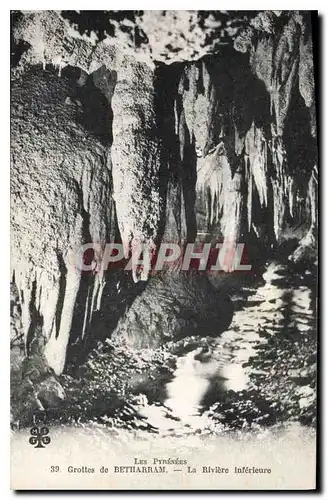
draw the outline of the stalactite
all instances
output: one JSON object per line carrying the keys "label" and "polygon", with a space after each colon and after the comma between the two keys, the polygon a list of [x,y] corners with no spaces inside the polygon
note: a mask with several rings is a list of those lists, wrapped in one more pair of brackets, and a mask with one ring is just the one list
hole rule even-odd
{"label": "stalactite", "polygon": [[300,44],[299,84],[299,91],[304,100],[305,104],[309,111],[310,125],[311,134],[315,141],[312,173],[309,182],[307,194],[310,203],[311,219],[311,225],[309,231],[305,237],[305,241],[301,242],[300,247],[304,246],[304,243],[313,247],[316,241],[318,201],[318,176],[316,144],[316,137],[317,131],[315,105],[315,92],[314,69],[313,59],[314,55],[313,50],[311,29],[308,17],[306,17],[306,22],[303,31]]}
{"label": "stalactite", "polygon": [[278,136],[282,136],[285,121],[290,103],[292,88],[295,83],[298,71],[299,61],[300,27],[291,16],[287,23],[280,31],[279,29],[273,34],[260,37],[251,52],[250,63],[255,75],[264,82],[271,99],[271,112],[274,119],[275,131]]}
{"label": "stalactite", "polygon": [[247,192],[247,214],[248,232],[250,232],[252,225],[253,197],[253,177],[250,169],[250,165],[249,162],[246,162],[245,167],[246,173],[245,171],[246,176]]}
{"label": "stalactite", "polygon": [[[243,197],[242,194],[243,174],[240,170],[233,174],[230,164],[225,152],[224,148],[221,144],[215,151],[200,162],[197,174],[197,185],[196,189],[203,192],[203,196],[210,196],[209,211],[207,215],[207,223],[209,227],[215,220],[220,222],[221,233],[225,241],[231,244],[235,244],[239,239],[241,230]],[[213,211],[214,204],[210,201],[215,199],[217,200],[216,212]]]}
{"label": "stalactite", "polygon": [[81,275],[79,271],[67,268],[66,283],[60,320],[59,330],[53,329],[51,336],[46,345],[45,350],[45,355],[49,364],[57,374],[61,374],[65,366],[67,345],[68,345],[75,303],[80,283]]}
{"label": "stalactite", "polygon": [[84,314],[81,332],[80,333],[80,338],[83,340],[85,336],[91,333],[92,327],[92,323],[94,316],[94,312],[100,311],[102,299],[103,292],[105,288],[106,284],[106,279],[104,271],[100,271],[90,279],[87,287],[87,291],[85,295],[84,310]]}
{"label": "stalactite", "polygon": [[[164,204],[164,195],[161,183],[161,177],[164,166],[162,159],[162,142],[156,131],[154,75],[145,65],[141,65],[133,61],[125,60],[130,69],[126,73],[126,79],[117,82],[112,101],[113,115],[113,143],[111,151],[111,156],[113,168],[113,188],[118,224],[126,257],[141,245],[150,253],[154,250],[163,216]],[[147,280],[148,271],[144,269],[140,275],[133,269],[134,280]]]}
{"label": "stalactite", "polygon": [[262,129],[255,126],[254,121],[251,127],[247,134],[245,140],[245,154],[249,159],[251,174],[259,196],[260,203],[263,208],[267,207],[268,203],[268,147],[267,140]]}
{"label": "stalactite", "polygon": [[315,104],[315,88],[314,75],[313,52],[312,39],[311,32],[309,27],[304,27],[300,42],[299,53],[300,51],[299,74],[299,91],[302,96],[307,107],[310,108]]}
{"label": "stalactite", "polygon": [[288,181],[288,192],[289,210],[290,216],[293,217],[294,215],[295,200],[294,181],[292,178],[289,178]]}
{"label": "stalactite", "polygon": [[311,222],[310,227],[305,235],[301,240],[297,248],[289,258],[295,262],[299,262],[306,259],[317,260],[317,244],[318,238],[317,234],[318,228],[318,173],[317,166],[315,165],[308,185],[307,194],[308,202],[310,206],[311,218]]}
{"label": "stalactite", "polygon": [[254,72],[265,84],[270,96],[272,120],[271,125],[271,133],[272,137],[270,146],[273,170],[271,174],[271,182],[273,194],[273,226],[276,239],[280,240],[288,211],[292,215],[294,204],[293,200],[295,188],[289,173],[289,166],[287,162],[286,145],[283,138],[285,124],[290,108],[293,93],[298,80],[298,74],[300,61],[299,52],[300,48],[301,30],[299,25],[294,18],[290,17],[286,24],[275,33],[260,38],[251,54],[251,66]]}

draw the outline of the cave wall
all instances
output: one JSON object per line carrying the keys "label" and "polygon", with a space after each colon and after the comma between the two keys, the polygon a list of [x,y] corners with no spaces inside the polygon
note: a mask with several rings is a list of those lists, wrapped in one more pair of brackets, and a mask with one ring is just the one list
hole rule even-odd
{"label": "cave wall", "polygon": [[[86,241],[104,245],[111,237],[112,204],[110,174],[107,163],[107,147],[93,135],[89,134],[83,125],[83,106],[77,96],[77,84],[70,75],[58,77],[58,72],[53,68],[34,67],[24,74],[24,78],[14,82],[12,87],[11,130],[12,143],[11,182],[11,252],[12,278],[18,288],[26,347],[29,352],[46,345],[46,355],[57,372],[62,370],[75,304],[81,281],[81,273],[76,267],[74,259],[76,252]],[[34,330],[43,331],[34,347]]]}
{"label": "cave wall", "polygon": [[[291,16],[278,24],[276,30],[261,32],[256,40],[252,42],[246,53],[237,51],[231,47],[223,47],[218,55],[205,57],[201,63],[187,65],[184,75],[183,103],[189,135],[193,137],[198,154],[197,165],[197,196],[198,230],[210,234],[221,234],[223,239],[233,243],[243,238],[246,242],[251,233],[262,242],[278,244],[285,235],[287,229],[297,225],[302,221],[312,229],[314,220],[308,210],[307,204],[312,202],[312,175],[317,163],[315,132],[313,57],[309,63],[310,40],[309,27]],[[305,66],[308,72],[305,76]]]}
{"label": "cave wall", "polygon": [[[310,249],[315,251],[317,223],[317,164],[314,80],[310,15],[302,12],[260,12],[142,11],[75,14],[71,12],[38,11],[12,14],[12,145],[12,210],[12,276],[18,291],[27,353],[42,349],[49,363],[58,374],[64,369],[67,345],[73,334],[83,338],[90,329],[95,311],[106,315],[106,294],[121,300],[113,283],[117,278],[99,271],[99,262],[104,244],[109,241],[122,241],[126,258],[133,247],[141,243],[151,250],[161,241],[184,243],[194,241],[252,242],[265,248],[272,248],[291,235],[297,237],[299,245],[292,258],[299,259]],[[97,244],[93,259],[94,273],[81,275],[72,262],[77,247],[90,242]],[[133,281],[147,281],[149,272],[133,273]]]}

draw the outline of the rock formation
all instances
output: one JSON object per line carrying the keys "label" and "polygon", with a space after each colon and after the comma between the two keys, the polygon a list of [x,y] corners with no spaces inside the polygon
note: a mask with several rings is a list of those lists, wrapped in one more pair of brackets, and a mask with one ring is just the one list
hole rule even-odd
{"label": "rock formation", "polygon": [[233,311],[233,307],[227,295],[216,290],[204,275],[177,273],[163,273],[165,274],[151,278],[149,284],[145,289],[135,300],[132,305],[122,317],[113,333],[113,339],[136,348],[155,348],[169,340],[178,340],[185,337],[194,335],[211,336],[218,336],[227,329],[231,322]]}
{"label": "rock formation", "polygon": [[[64,370],[68,344],[92,334],[94,314],[111,315],[104,305],[109,296],[119,302],[126,292],[119,287],[124,275],[99,272],[99,261],[105,242],[122,241],[126,258],[136,245],[142,244],[151,252],[161,240],[182,244],[190,241],[219,241],[252,243],[269,250],[291,236],[300,244],[290,259],[299,260],[316,246],[317,216],[317,154],[311,16],[303,12],[135,11],[76,12],[72,11],[16,12],[12,13],[12,65],[11,128],[12,258],[12,280],[17,288],[26,356],[40,351],[57,374]],[[209,285],[205,277],[199,281],[199,302],[191,300],[197,279],[178,276],[173,279],[178,289],[168,298],[168,281],[151,278],[145,289],[131,281],[125,291],[133,289],[130,309],[119,317],[114,335],[133,339],[134,345],[158,345],[173,328],[178,337],[188,330],[185,314],[192,318],[191,310],[198,311],[199,317],[192,328],[205,327],[209,315],[217,332],[222,331],[231,320],[224,296],[214,294],[208,307],[202,295]],[[93,272],[81,274],[75,264],[76,253],[87,242],[95,245],[91,258]],[[134,282],[149,280],[148,271],[133,272]],[[170,302],[181,292],[185,303],[174,308]],[[172,324],[165,327],[166,307],[171,310]],[[154,295],[155,310],[147,309],[147,297]]]}

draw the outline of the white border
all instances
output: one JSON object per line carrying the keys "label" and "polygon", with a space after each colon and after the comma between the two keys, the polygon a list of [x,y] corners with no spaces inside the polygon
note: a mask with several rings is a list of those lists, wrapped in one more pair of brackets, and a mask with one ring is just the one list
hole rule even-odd
{"label": "white border", "polygon": [[[1,358],[0,367],[1,393],[0,408],[1,428],[0,481],[1,495],[5,498],[15,493],[9,491],[9,340],[9,187],[9,63],[9,9],[35,10],[40,9],[92,10],[119,9],[131,10],[135,9],[142,10],[153,10],[154,3],[150,1],[134,2],[128,0],[87,2],[80,1],[50,2],[34,1],[27,2],[18,1],[9,6],[2,7],[0,12],[1,54],[1,76],[0,80],[1,88],[0,127],[1,151],[0,211],[1,217],[1,263],[2,267],[0,293],[0,323],[1,327],[0,340],[0,348]],[[327,2],[321,1],[311,2],[302,0],[294,1],[280,1],[270,2],[261,0],[252,2],[248,10],[318,10],[320,15],[323,16],[321,25],[322,41],[321,51],[322,55],[321,62],[324,66],[321,70],[321,99],[319,104],[321,109],[321,163],[320,167],[321,175],[321,258],[323,259],[327,248],[328,228],[326,224],[328,217],[328,176],[323,174],[326,167],[325,162],[325,151],[328,138],[326,132],[327,102],[324,92],[327,87],[327,68],[326,59],[328,38],[326,18],[328,8]],[[175,0],[165,2],[158,0],[156,4],[156,9],[196,10],[200,8],[204,10],[212,9],[241,10],[246,10],[245,2],[241,1],[227,2],[222,3],[205,0],[201,2],[190,1],[188,2]],[[328,384],[325,363],[328,359],[327,348],[328,344],[324,338],[328,330],[324,313],[328,307],[323,291],[327,278],[327,267],[321,262],[322,271],[321,276],[321,311],[323,315],[321,329],[321,372],[322,397]],[[323,463],[322,478],[324,487],[328,469],[327,461],[323,455]],[[322,456],[327,444],[327,433],[322,428],[323,445]],[[327,415],[327,399],[323,398],[322,405],[323,415]],[[121,498],[126,495],[110,494],[111,498]],[[218,493],[222,496],[231,497],[231,494]],[[68,498],[68,494],[61,493],[61,497]],[[170,494],[171,498],[176,498],[177,494]],[[89,493],[88,497],[92,497],[96,494]],[[38,494],[39,499],[46,494]],[[201,493],[193,497],[203,497]],[[322,418],[322,427],[326,419]],[[240,493],[233,495],[243,497]]]}

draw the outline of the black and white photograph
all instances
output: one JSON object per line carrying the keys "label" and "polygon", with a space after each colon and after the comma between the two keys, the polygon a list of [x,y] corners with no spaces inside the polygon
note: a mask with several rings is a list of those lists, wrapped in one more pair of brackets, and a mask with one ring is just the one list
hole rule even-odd
{"label": "black and white photograph", "polygon": [[315,490],[317,486],[318,238],[320,162],[318,144],[318,86],[319,21],[317,10],[10,10],[10,366],[11,488],[15,490]]}

